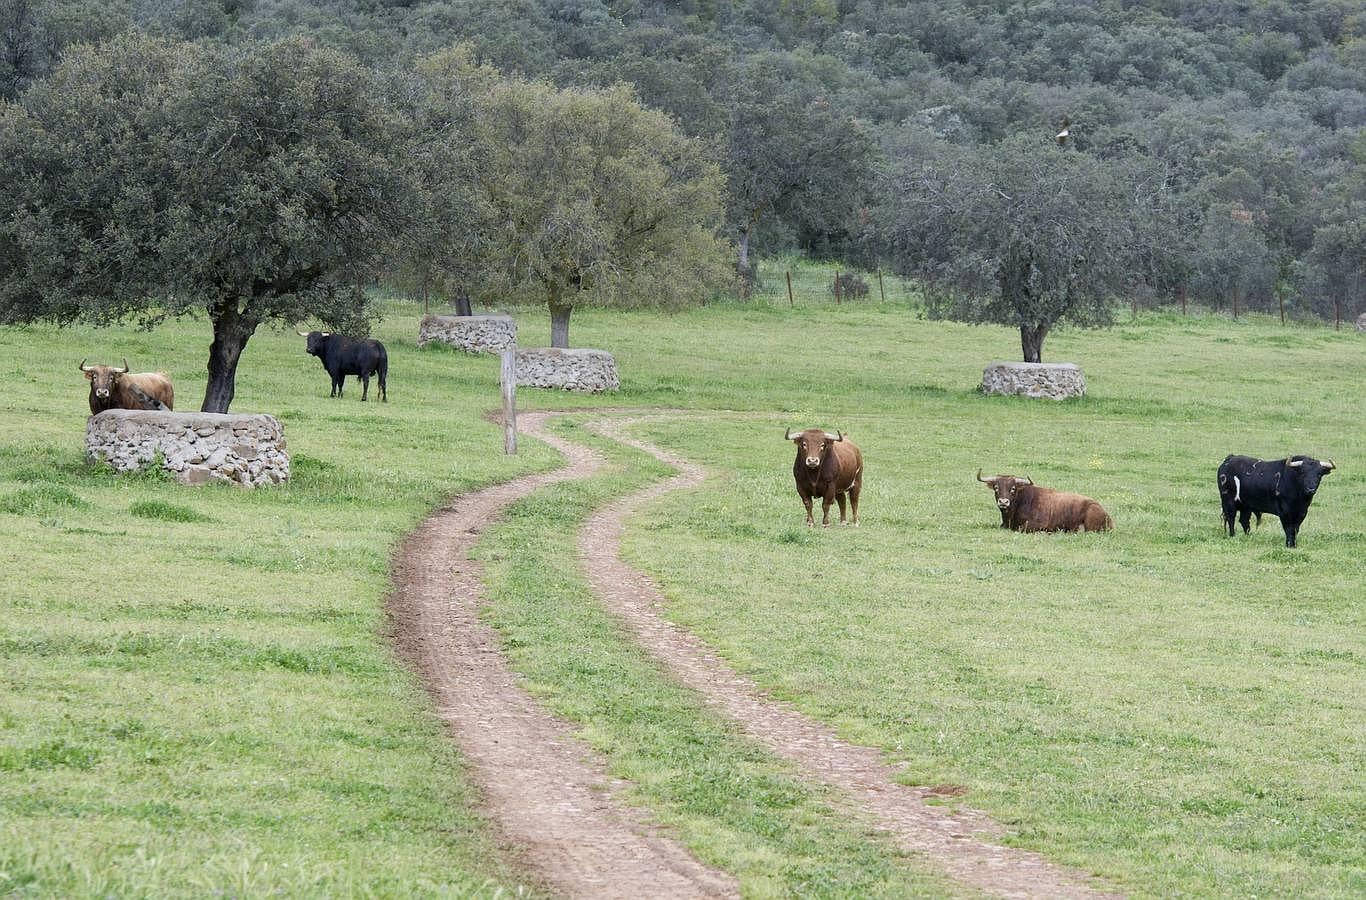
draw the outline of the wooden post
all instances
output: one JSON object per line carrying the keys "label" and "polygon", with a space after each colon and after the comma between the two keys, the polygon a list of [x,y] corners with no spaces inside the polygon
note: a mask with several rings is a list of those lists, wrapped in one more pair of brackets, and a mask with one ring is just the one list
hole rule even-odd
{"label": "wooden post", "polygon": [[886,304],[885,291],[883,284],[883,277],[880,268],[877,273],[879,289],[882,303]]}
{"label": "wooden post", "polygon": [[1335,298],[1334,302],[1335,320],[1335,330],[1340,330],[1341,324],[1341,301],[1339,298]]}
{"label": "wooden post", "polygon": [[517,451],[516,398],[515,350],[507,349],[501,352],[500,380],[502,389],[504,432],[504,447],[506,455],[515,455]]}
{"label": "wooden post", "polygon": [[1238,296],[1239,292],[1236,288],[1232,293],[1232,317],[1235,321],[1238,317]]}
{"label": "wooden post", "polygon": [[1138,308],[1137,296],[1136,293],[1131,296],[1131,313],[1133,322],[1137,320]]}
{"label": "wooden post", "polygon": [[841,302],[841,290],[840,277],[841,273],[837,270],[834,283],[834,291],[835,301],[838,306]]}
{"label": "wooden post", "polygon": [[1283,292],[1277,291],[1278,302],[1279,302],[1280,316],[1282,327],[1286,324],[1284,300]]}
{"label": "wooden post", "polygon": [[787,290],[789,298],[790,307],[794,307],[791,273],[789,269],[786,273]]}
{"label": "wooden post", "polygon": [[1183,284],[1178,288],[1178,292],[1183,316],[1187,315],[1187,286]]}

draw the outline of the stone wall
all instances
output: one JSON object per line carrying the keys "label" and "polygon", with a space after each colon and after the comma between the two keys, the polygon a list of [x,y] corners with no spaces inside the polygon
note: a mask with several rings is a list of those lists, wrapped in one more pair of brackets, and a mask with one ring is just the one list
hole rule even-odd
{"label": "stone wall", "polygon": [[422,346],[433,341],[443,343],[471,353],[494,353],[517,347],[517,325],[511,317],[502,315],[457,316],[449,315],[427,315],[421,320],[417,345]]}
{"label": "stone wall", "polygon": [[1357,332],[1366,332],[1366,313],[1363,313],[1357,318],[1355,327]]}
{"label": "stone wall", "polygon": [[281,424],[274,416],[259,414],[243,415],[135,410],[107,410],[87,419],[86,453],[89,460],[107,462],[120,472],[149,467],[158,452],[164,456],[164,467],[185,484],[228,483],[246,487],[283,483],[290,478],[290,462]]}
{"label": "stone wall", "polygon": [[620,384],[613,356],[605,351],[588,349],[535,348],[518,350],[516,354],[516,378],[519,386],[548,388],[597,393],[619,390]]}
{"label": "stone wall", "polygon": [[1054,364],[1032,363],[994,362],[984,369],[981,386],[982,392],[986,394],[1006,394],[1060,400],[1083,396],[1085,392],[1085,381],[1083,371],[1073,363],[1060,363]]}

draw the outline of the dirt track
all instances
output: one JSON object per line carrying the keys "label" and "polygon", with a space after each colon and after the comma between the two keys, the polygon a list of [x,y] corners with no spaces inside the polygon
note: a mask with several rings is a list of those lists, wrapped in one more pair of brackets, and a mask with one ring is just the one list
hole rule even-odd
{"label": "dirt track", "polygon": [[[739,894],[733,878],[703,866],[674,841],[659,834],[637,811],[615,802],[602,764],[571,734],[571,727],[550,715],[520,688],[501,651],[497,634],[478,618],[482,597],[481,571],[467,555],[480,534],[509,504],[548,484],[591,475],[602,463],[595,453],[576,446],[567,451],[568,466],[552,473],[530,476],[460,497],[428,518],[405,542],[394,565],[394,589],[387,602],[396,648],[419,674],[469,764],[484,801],[484,810],[520,868],[552,891],[571,897],[727,897]],[[531,413],[521,419],[528,428],[538,427],[541,417]]]}
{"label": "dirt track", "polygon": [[[520,427],[566,455],[567,467],[463,496],[425,521],[405,542],[395,566],[395,589],[388,603],[398,649],[422,677],[471,767],[488,815],[522,864],[551,889],[572,896],[731,896],[739,892],[733,878],[699,864],[685,850],[650,827],[639,812],[613,802],[602,764],[572,738],[570,726],[550,716],[520,689],[499,648],[497,635],[479,620],[480,572],[467,553],[478,536],[509,504],[546,484],[593,475],[602,462],[591,450],[547,432],[549,413],[523,414]],[[830,729],[765,696],[692,635],[664,620],[658,586],[619,559],[624,521],[637,509],[665,493],[698,485],[704,475],[698,466],[620,432],[625,420],[599,422],[601,433],[651,454],[675,467],[679,473],[595,512],[579,536],[581,563],[595,592],[669,672],[772,751],[796,764],[808,777],[834,786],[908,851],[941,868],[947,877],[967,888],[1007,897],[1077,897],[1102,895],[1086,877],[1054,865],[1037,854],[1001,846],[989,839],[1002,830],[984,815],[932,806],[924,801],[935,792],[901,785],[878,751],[841,741]]]}

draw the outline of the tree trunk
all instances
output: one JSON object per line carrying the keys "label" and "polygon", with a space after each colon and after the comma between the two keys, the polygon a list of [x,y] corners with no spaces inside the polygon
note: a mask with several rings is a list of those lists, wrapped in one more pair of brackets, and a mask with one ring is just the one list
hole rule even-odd
{"label": "tree trunk", "polygon": [[1025,363],[1041,363],[1041,350],[1044,339],[1048,331],[1048,327],[1041,325],[1037,326],[1021,325],[1020,330],[1023,355]]}
{"label": "tree trunk", "polygon": [[550,304],[551,322],[551,347],[568,349],[569,321],[573,306],[560,304],[553,299]]}
{"label": "tree trunk", "polygon": [[1182,284],[1178,289],[1178,295],[1180,300],[1181,308],[1183,316],[1187,314],[1187,288],[1185,284]]}
{"label": "tree trunk", "polygon": [[472,311],[470,299],[468,294],[463,285],[459,290],[456,296],[456,313],[460,316],[468,316],[472,315]]}
{"label": "tree trunk", "polygon": [[741,299],[747,299],[751,296],[753,284],[753,273],[751,267],[749,255],[749,244],[750,238],[749,229],[745,228],[740,233],[738,243],[737,273],[740,281],[740,293]]}
{"label": "tree trunk", "polygon": [[254,324],[242,320],[236,308],[235,301],[230,301],[228,310],[211,314],[214,332],[214,339],[211,345],[208,366],[209,377],[201,412],[227,413],[235,392],[235,373],[240,356],[248,340],[254,332]]}

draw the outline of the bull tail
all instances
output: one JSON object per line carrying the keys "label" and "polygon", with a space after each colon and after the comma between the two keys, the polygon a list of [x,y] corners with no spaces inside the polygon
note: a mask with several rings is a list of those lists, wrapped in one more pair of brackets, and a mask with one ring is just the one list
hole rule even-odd
{"label": "bull tail", "polygon": [[137,400],[143,409],[159,411],[168,411],[168,407],[158,399],[150,395],[134,384],[128,384],[129,390]]}

